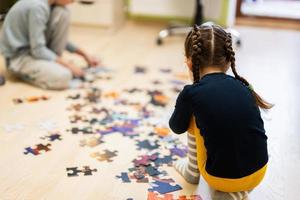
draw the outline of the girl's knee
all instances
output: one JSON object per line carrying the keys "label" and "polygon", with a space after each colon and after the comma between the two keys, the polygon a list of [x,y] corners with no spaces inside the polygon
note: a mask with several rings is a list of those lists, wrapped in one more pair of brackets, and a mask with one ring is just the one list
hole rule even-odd
{"label": "girl's knee", "polygon": [[61,90],[68,89],[70,85],[70,81],[72,80],[72,74],[70,70],[66,69],[61,69],[63,70],[58,70],[60,71],[52,75],[54,76],[48,79],[49,82],[47,84],[47,89],[57,90]]}

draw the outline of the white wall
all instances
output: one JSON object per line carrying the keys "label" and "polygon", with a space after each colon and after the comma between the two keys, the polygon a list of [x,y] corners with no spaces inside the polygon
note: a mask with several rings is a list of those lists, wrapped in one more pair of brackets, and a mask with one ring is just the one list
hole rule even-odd
{"label": "white wall", "polygon": [[[192,18],[194,15],[196,1],[194,0],[130,0],[130,4],[129,11],[131,15],[159,16],[166,17],[183,17]],[[229,3],[228,10],[228,16],[226,20],[228,26],[234,25],[236,0],[202,0],[204,7],[204,14],[205,18],[219,22],[220,20],[222,10],[222,6],[227,3]]]}

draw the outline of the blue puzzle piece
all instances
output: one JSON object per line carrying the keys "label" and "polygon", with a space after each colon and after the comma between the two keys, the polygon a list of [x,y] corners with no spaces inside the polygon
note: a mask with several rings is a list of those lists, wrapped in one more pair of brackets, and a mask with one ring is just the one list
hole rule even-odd
{"label": "blue puzzle piece", "polygon": [[155,142],[151,144],[149,140],[145,140],[141,141],[138,141],[137,147],[138,145],[138,150],[144,149],[151,150],[157,149],[161,146],[158,144],[158,141],[155,141]]}
{"label": "blue puzzle piece", "polygon": [[151,188],[148,190],[153,192],[156,191],[160,193],[161,194],[169,193],[172,192],[177,191],[182,189],[182,187],[180,185],[176,184],[171,184],[166,182],[156,181],[152,183],[152,188]]}
{"label": "blue puzzle piece", "polygon": [[125,183],[130,183],[131,182],[129,178],[127,173],[126,172],[122,172],[121,175],[122,176],[115,176],[118,178],[123,179],[121,180]]}
{"label": "blue puzzle piece", "polygon": [[173,160],[172,155],[168,155],[170,156],[165,156],[162,158],[158,158],[153,162],[155,162],[155,166],[157,166],[157,167],[162,165],[164,164],[168,164],[168,165],[172,164],[172,163],[174,159]]}
{"label": "blue puzzle piece", "polygon": [[26,155],[30,153],[34,155],[38,155],[39,154],[38,150],[34,149],[30,148],[32,147],[28,147],[24,149],[27,150],[23,153]]}
{"label": "blue puzzle piece", "polygon": [[61,135],[59,134],[53,134],[49,136],[46,137],[49,138],[49,141],[62,140]]}
{"label": "blue puzzle piece", "polygon": [[146,168],[146,172],[151,176],[156,176],[161,174],[157,169],[150,165],[151,166],[147,166]]}

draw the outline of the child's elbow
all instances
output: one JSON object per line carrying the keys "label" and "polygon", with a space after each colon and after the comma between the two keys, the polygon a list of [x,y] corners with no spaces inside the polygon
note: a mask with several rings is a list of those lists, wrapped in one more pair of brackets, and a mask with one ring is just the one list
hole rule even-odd
{"label": "child's elbow", "polygon": [[183,127],[177,126],[179,125],[172,123],[170,120],[169,122],[169,126],[172,131],[177,134],[181,134],[187,131],[187,129]]}

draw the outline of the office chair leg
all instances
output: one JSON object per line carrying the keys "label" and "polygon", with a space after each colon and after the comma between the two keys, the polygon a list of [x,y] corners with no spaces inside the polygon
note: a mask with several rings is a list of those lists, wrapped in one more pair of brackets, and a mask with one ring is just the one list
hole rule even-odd
{"label": "office chair leg", "polygon": [[162,45],[163,43],[163,39],[169,36],[170,34],[170,29],[166,28],[168,29],[164,29],[160,31],[158,37],[156,41],[157,45]]}

